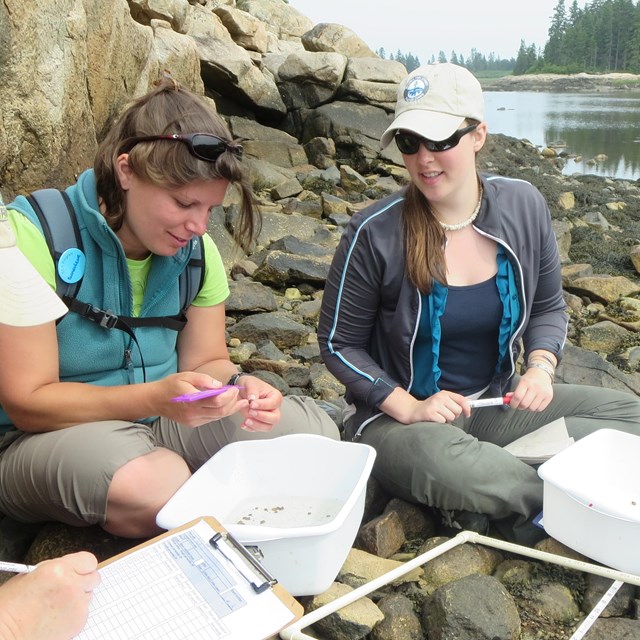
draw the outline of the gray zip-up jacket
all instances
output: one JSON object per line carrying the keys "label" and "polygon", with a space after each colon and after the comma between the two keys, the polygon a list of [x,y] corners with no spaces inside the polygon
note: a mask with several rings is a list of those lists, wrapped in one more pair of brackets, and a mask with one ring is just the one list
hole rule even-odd
{"label": "gray zip-up jacket", "polygon": [[[371,420],[381,414],[379,406],[397,385],[409,391],[414,377],[414,345],[420,320],[422,300],[420,293],[406,275],[402,213],[404,190],[374,204],[353,216],[337,248],[326,283],[318,331],[321,352],[327,368],[347,387],[346,400],[354,406],[355,414],[348,422],[348,436],[358,435]],[[562,291],[559,255],[548,207],[541,193],[527,181],[483,174],[484,194],[480,212],[474,224],[475,229],[500,244],[513,268],[519,298],[520,319],[509,341],[509,363],[491,382],[492,395],[502,395],[516,371],[516,363],[523,342],[526,354],[535,349],[546,349],[560,359],[567,332],[567,319]]]}

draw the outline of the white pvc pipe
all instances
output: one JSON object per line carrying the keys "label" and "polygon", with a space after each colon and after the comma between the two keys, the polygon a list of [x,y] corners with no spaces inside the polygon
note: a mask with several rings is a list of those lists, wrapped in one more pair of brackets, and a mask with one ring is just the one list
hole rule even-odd
{"label": "white pvc pipe", "polygon": [[471,532],[467,532],[472,536],[470,542],[477,543],[540,560],[545,561],[579,571],[589,573],[635,585],[640,585],[640,576],[633,574],[616,570],[608,567],[594,564],[546,552],[496,539]]}
{"label": "white pvc pipe", "polygon": [[469,531],[464,531],[451,539],[369,582],[307,614],[280,632],[280,637],[284,640],[316,640],[300,630],[315,623],[334,612],[383,586],[457,546],[469,542],[480,544],[560,565],[579,571],[590,573],[640,586],[640,576],[538,550],[485,536]]}

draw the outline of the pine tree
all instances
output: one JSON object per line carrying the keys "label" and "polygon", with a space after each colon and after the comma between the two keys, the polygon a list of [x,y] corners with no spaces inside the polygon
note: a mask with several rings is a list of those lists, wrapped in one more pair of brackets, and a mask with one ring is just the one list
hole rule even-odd
{"label": "pine tree", "polygon": [[522,75],[530,71],[537,61],[537,54],[535,45],[527,46],[524,40],[521,40],[519,49],[513,69],[513,75]]}
{"label": "pine tree", "polygon": [[419,58],[411,53],[410,52],[407,56],[405,67],[409,73],[416,69],[420,66],[420,62]]}
{"label": "pine tree", "polygon": [[632,20],[628,59],[628,70],[637,73],[640,71],[640,1],[634,9],[634,15]]}
{"label": "pine tree", "polygon": [[567,20],[564,0],[558,0],[558,3],[554,9],[554,13],[551,19],[551,24],[548,31],[549,39],[544,49],[544,58],[546,63],[556,65],[562,65],[567,63],[564,53],[564,38],[567,27]]}

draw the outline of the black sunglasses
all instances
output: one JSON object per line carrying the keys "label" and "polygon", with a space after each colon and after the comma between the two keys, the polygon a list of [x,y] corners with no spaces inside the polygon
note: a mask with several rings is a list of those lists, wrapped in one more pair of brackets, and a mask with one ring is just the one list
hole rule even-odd
{"label": "black sunglasses", "polygon": [[409,155],[417,154],[422,143],[430,152],[438,152],[445,151],[457,146],[463,136],[477,128],[478,124],[476,123],[460,129],[456,130],[449,138],[439,141],[430,140],[413,133],[402,131],[400,130],[396,132],[395,137],[396,144],[401,153]]}
{"label": "black sunglasses", "polygon": [[131,151],[137,143],[163,140],[178,141],[184,143],[188,148],[190,153],[196,158],[210,162],[214,162],[226,151],[228,151],[240,159],[243,153],[243,148],[241,144],[232,144],[215,135],[204,133],[193,133],[189,134],[174,134],[142,136],[131,138],[127,143],[123,149],[123,153]]}

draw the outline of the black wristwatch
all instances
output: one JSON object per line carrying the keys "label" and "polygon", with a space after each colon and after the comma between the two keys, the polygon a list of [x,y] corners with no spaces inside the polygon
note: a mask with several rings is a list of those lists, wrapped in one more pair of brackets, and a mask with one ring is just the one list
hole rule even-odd
{"label": "black wristwatch", "polygon": [[241,373],[235,373],[235,374],[231,376],[227,383],[227,385],[237,385],[238,379],[243,375],[245,374]]}

